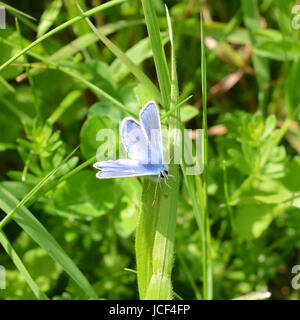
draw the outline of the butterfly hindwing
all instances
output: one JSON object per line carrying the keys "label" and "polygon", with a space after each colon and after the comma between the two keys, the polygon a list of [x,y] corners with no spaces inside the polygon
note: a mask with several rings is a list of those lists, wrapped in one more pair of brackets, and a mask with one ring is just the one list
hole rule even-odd
{"label": "butterfly hindwing", "polygon": [[148,140],[144,131],[140,123],[139,123],[134,119],[130,117],[126,117],[122,122],[120,131],[122,142],[130,158],[134,160],[143,164],[148,163],[150,148]]}
{"label": "butterfly hindwing", "polygon": [[120,159],[113,161],[114,160],[102,161],[98,162],[94,164],[94,168],[101,170],[96,176],[100,179],[117,178],[126,177],[149,176],[153,175],[157,175],[157,169],[155,172],[155,167],[147,165],[143,165],[133,160],[129,159]]}

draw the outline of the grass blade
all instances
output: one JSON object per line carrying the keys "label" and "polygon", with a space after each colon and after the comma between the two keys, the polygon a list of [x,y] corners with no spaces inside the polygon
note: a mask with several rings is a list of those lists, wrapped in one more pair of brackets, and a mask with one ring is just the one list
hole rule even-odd
{"label": "grass blade", "polygon": [[153,54],[158,80],[162,98],[162,104],[165,109],[168,110],[170,106],[170,89],[171,85],[169,72],[166,58],[160,34],[158,20],[156,15],[155,8],[153,1],[149,0],[142,0],[142,6],[143,4],[145,18],[148,32],[152,47]]}
{"label": "grass blade", "polygon": [[3,6],[9,11],[13,14],[18,15],[19,15],[30,20],[36,21],[36,19],[32,16],[30,16],[30,15],[19,10],[9,5],[4,3],[1,1],[0,0],[0,5]]}
{"label": "grass blade", "polygon": [[1,186],[0,187],[0,208],[7,214],[17,207],[18,207],[13,217],[16,222],[24,231],[30,235],[32,239],[38,243],[41,247],[45,249],[48,253],[70,276],[84,291],[91,299],[97,299],[97,296],[93,289],[86,278],[77,267],[74,263],[56,241],[40,222],[39,222],[27,208],[23,206],[19,207],[19,201],[10,193]]}
{"label": "grass blade", "polygon": [[92,9],[83,14],[72,19],[55,28],[42,36],[33,42],[8,60],[0,66],[0,71],[1,71],[29,50],[48,38],[79,21],[96,13],[111,7],[119,4],[125,2],[125,0],[113,0],[109,2]]}
{"label": "grass blade", "polygon": [[207,113],[207,96],[206,73],[206,60],[204,40],[203,15],[200,20],[201,26],[200,30],[201,34],[201,75],[202,97],[203,117],[203,121],[202,125],[204,134],[203,153],[203,198],[202,196],[204,206],[203,217],[205,237],[206,241],[203,245],[204,253],[204,266],[203,270],[204,272],[203,276],[204,280],[204,290],[203,295],[204,299],[212,299],[213,293],[213,288],[212,269],[210,251],[210,226],[208,214],[208,206],[207,183],[207,176],[208,152]]}
{"label": "grass blade", "polygon": [[42,300],[48,300],[49,298],[40,290],[38,286],[32,278],[24,265],[14,249],[2,230],[0,230],[0,241],[3,247],[12,260],[18,270],[21,272],[25,279],[27,283],[33,292],[37,299]]}
{"label": "grass blade", "polygon": [[72,151],[64,160],[60,165],[55,168],[50,172],[38,183],[32,189],[29,193],[24,196],[24,197],[12,211],[8,213],[6,217],[0,222],[0,229],[4,229],[3,228],[12,218],[15,213],[18,209],[19,208],[24,205],[42,188],[47,182],[57,171],[61,166],[62,164],[66,163],[67,160],[71,158],[72,155],[76,152],[79,147],[79,146]]}
{"label": "grass blade", "polygon": [[[142,206],[139,218],[136,235],[136,251],[137,269],[139,293],[141,299],[173,299],[173,294],[171,276],[174,258],[174,248],[178,194],[179,186],[179,173],[177,165],[170,165],[169,172],[174,176],[174,180],[170,181],[170,188],[164,186],[162,192],[158,191],[156,202],[153,207],[153,200],[155,192],[156,184],[150,181],[150,186],[145,182],[142,200]],[[169,17],[167,11],[172,52],[172,90],[169,92],[173,95],[169,99],[172,107],[178,105],[178,90],[172,29]],[[171,120],[169,130],[175,129],[177,122],[176,118]],[[175,111],[179,119],[179,107]],[[171,154],[175,146],[171,145]],[[177,141],[173,142],[176,146]]]}

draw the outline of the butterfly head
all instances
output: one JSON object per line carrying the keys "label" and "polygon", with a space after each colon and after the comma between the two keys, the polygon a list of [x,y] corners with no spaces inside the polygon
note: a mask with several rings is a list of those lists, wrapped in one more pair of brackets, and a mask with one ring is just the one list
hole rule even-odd
{"label": "butterfly head", "polygon": [[168,174],[169,174],[167,169],[163,169],[165,170],[160,171],[160,177],[163,178],[168,179]]}

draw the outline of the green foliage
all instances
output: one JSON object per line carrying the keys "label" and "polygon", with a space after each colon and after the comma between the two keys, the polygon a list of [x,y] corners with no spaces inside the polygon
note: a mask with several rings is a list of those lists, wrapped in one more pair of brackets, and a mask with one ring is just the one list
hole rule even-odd
{"label": "green foliage", "polygon": [[[81,13],[73,1],[50,1],[0,2],[15,20],[8,18],[6,29],[0,29],[0,155],[0,265],[5,266],[7,290],[0,290],[0,299],[178,299],[265,299],[271,294],[271,299],[299,299],[299,292],[291,288],[291,268],[299,263],[300,207],[300,109],[299,82],[300,66],[299,31],[292,28],[294,1],[259,1],[251,0],[219,2],[181,1],[135,1],[113,0],[91,9],[89,1],[78,1],[85,13]],[[185,166],[170,165],[170,173],[176,177],[168,181],[171,187],[163,186],[155,191],[155,183],[141,178],[97,180],[92,165],[96,160],[97,150],[107,142],[96,136],[100,129],[111,129],[116,138],[116,157],[119,156],[119,123],[126,116],[138,117],[141,107],[150,100],[158,102],[163,128],[191,129],[191,136],[195,138],[195,129],[204,129],[203,151],[204,171],[201,175],[188,176]],[[86,17],[90,17],[96,28],[87,24]],[[158,195],[153,206],[154,192]],[[203,25],[199,22],[203,12]]]}

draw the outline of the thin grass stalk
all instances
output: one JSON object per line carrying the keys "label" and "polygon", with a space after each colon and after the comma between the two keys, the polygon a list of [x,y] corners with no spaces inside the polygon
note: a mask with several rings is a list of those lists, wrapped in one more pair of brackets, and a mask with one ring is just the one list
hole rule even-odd
{"label": "thin grass stalk", "polygon": [[0,242],[4,249],[10,257],[15,265],[16,267],[23,276],[28,285],[36,297],[37,299],[42,300],[49,300],[49,299],[46,294],[42,292],[27,270],[22,261],[7,238],[5,234],[1,229],[0,231]]}
{"label": "thin grass stalk", "polygon": [[[207,203],[207,150],[208,142],[207,127],[206,82],[206,63],[204,47],[204,34],[202,16],[200,20],[201,42],[201,76],[202,90],[203,112],[202,119],[203,117],[203,131],[204,135],[203,140],[201,160],[197,159],[197,164],[200,165],[198,162],[202,160],[203,167],[203,173],[202,177],[198,175],[195,176],[187,175],[184,166],[182,169],[184,176],[186,186],[191,199],[193,210],[200,234],[201,238],[202,258],[203,298],[205,300],[212,299],[212,290],[213,286],[212,279],[212,265],[210,251],[210,233]],[[190,151],[185,148],[185,152],[192,152]]]}
{"label": "thin grass stalk", "polygon": [[145,18],[147,29],[151,43],[153,53],[153,57],[156,69],[162,100],[162,105],[167,111],[170,107],[170,87],[171,87],[169,71],[165,54],[160,34],[159,26],[157,17],[154,5],[152,0],[141,0],[143,6]]}
{"label": "thin grass stalk", "polygon": [[207,191],[208,169],[207,164],[208,166],[208,137],[207,114],[207,101],[206,68],[206,60],[204,40],[203,15],[201,15],[200,23],[201,41],[201,76],[202,96],[203,118],[203,122],[202,124],[204,136],[203,147],[203,192],[202,199],[204,207],[203,213],[204,229],[205,236],[204,237],[203,251],[204,261],[203,267],[204,287],[203,297],[208,300],[212,299],[213,293],[212,265],[211,257],[210,244],[210,225],[208,213],[208,196]]}

